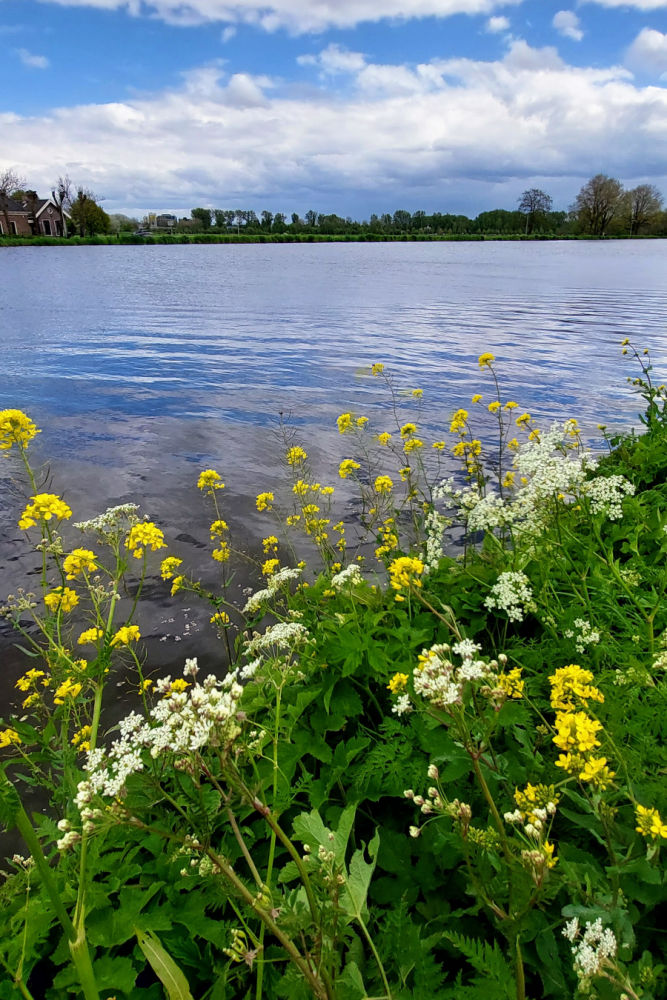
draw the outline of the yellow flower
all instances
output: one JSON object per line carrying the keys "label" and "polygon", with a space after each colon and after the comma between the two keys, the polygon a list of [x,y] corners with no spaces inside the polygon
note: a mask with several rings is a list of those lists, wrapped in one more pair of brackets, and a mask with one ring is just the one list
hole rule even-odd
{"label": "yellow flower", "polygon": [[495,360],[495,356],[491,353],[487,352],[480,355],[478,359],[478,363],[480,368],[481,369],[492,366],[491,365]]}
{"label": "yellow flower", "polygon": [[516,438],[512,438],[509,442],[508,440],[507,446],[509,450],[517,450],[519,447],[519,443],[517,439]]}
{"label": "yellow flower", "polygon": [[217,625],[222,626],[226,625],[230,623],[230,617],[226,612],[222,611],[217,611],[210,619],[210,623]]}
{"label": "yellow flower", "polygon": [[127,626],[122,626],[113,636],[110,643],[111,647],[118,645],[129,645],[130,642],[137,641],[141,638],[141,634],[137,625],[131,625]]}
{"label": "yellow flower", "polygon": [[226,541],[220,541],[218,547],[214,549],[211,554],[214,560],[222,563],[229,560],[231,553],[230,547]]}
{"label": "yellow flower", "polygon": [[277,549],[278,544],[278,540],[275,535],[271,535],[264,538],[262,542],[263,548],[264,553],[267,554],[273,551],[274,553]]}
{"label": "yellow flower", "polygon": [[293,526],[300,521],[301,515],[297,514],[289,515],[286,519],[286,524],[289,526]]}
{"label": "yellow flower", "polygon": [[387,687],[393,695],[407,687],[408,675],[403,673],[396,673],[391,679]]}
{"label": "yellow flower", "polygon": [[286,460],[288,465],[293,466],[300,464],[307,459],[307,454],[301,446],[294,446],[289,448],[286,454]]}
{"label": "yellow flower", "polygon": [[435,441],[437,442],[433,442],[432,447],[433,448],[437,450],[444,450],[446,446],[446,442],[444,441]]}
{"label": "yellow flower", "polygon": [[408,422],[400,428],[400,432],[401,438],[405,439],[410,437],[415,434],[417,430],[417,425],[411,422]]}
{"label": "yellow flower", "polygon": [[380,475],[375,479],[374,486],[375,493],[390,493],[393,488],[393,483],[390,477],[386,475]]}
{"label": "yellow flower", "polygon": [[182,564],[183,560],[177,557],[172,556],[164,559],[161,564],[161,577],[165,580],[169,580],[173,578],[176,569]]}
{"label": "yellow flower", "polygon": [[185,576],[179,575],[174,578],[170,592],[172,597],[173,596],[184,587],[185,581]]}
{"label": "yellow flower", "polygon": [[384,370],[384,363],[374,363],[371,367],[371,374],[374,376],[379,376]]}
{"label": "yellow flower", "polygon": [[415,398],[421,398],[423,395],[423,389],[417,388],[411,390],[411,395]]}
{"label": "yellow flower", "polygon": [[465,409],[460,408],[453,415],[450,425],[450,432],[453,433],[460,431],[465,430],[469,414]]}
{"label": "yellow flower", "polygon": [[[15,682],[15,687],[24,692],[28,691],[31,687],[35,685],[40,678],[45,678],[46,676],[45,672],[37,669],[30,669],[21,677]],[[48,686],[48,681],[41,683],[45,686]]]}
{"label": "yellow flower", "polygon": [[182,693],[191,685],[183,678],[178,678],[171,682],[164,696],[165,698],[169,697],[175,693]]}
{"label": "yellow flower", "polygon": [[540,848],[544,856],[545,862],[548,869],[554,868],[558,860],[553,855],[554,849],[554,845],[547,841],[545,841]]}
{"label": "yellow flower", "polygon": [[420,439],[416,438],[411,438],[405,442],[404,446],[404,450],[407,454],[422,447],[423,447],[423,443]]}
{"label": "yellow flower", "polygon": [[54,704],[63,704],[66,699],[69,698],[73,699],[77,697],[82,688],[81,683],[73,682],[72,678],[66,678],[66,680],[59,686],[54,695]]}
{"label": "yellow flower", "polygon": [[150,679],[145,679],[139,683],[139,694],[144,693],[151,687],[152,687],[154,682]]}
{"label": "yellow flower", "polygon": [[621,342],[621,346],[625,346],[629,344],[630,342],[629,338],[627,337],[622,341]]}
{"label": "yellow flower", "polygon": [[7,729],[0,731],[0,748],[4,748],[12,744],[19,744],[22,742],[17,732],[14,729],[8,728]]}
{"label": "yellow flower", "polygon": [[597,788],[604,789],[610,784],[616,773],[607,768],[607,759],[603,757],[598,758],[594,757],[589,757],[586,761],[578,776],[581,781],[589,782]]}
{"label": "yellow flower", "polygon": [[304,496],[308,493],[312,491],[311,486],[303,480],[299,479],[292,487],[292,491],[295,495],[300,496]]}
{"label": "yellow flower", "polygon": [[584,753],[592,750],[601,745],[596,736],[603,726],[596,720],[588,716],[583,712],[569,712],[556,714],[555,724],[557,733],[552,742],[562,750],[571,752]]}
{"label": "yellow flower", "polygon": [[494,413],[499,410],[501,406],[500,402],[496,400],[492,402],[488,405],[489,412]]}
{"label": "yellow flower", "polygon": [[76,644],[82,645],[96,642],[100,638],[105,634],[102,629],[98,627],[91,627],[80,634]]}
{"label": "yellow flower", "polygon": [[79,597],[70,587],[58,587],[44,596],[44,604],[54,613],[59,610],[66,612],[71,611],[79,602]]}
{"label": "yellow flower", "polygon": [[525,425],[529,423],[532,419],[529,413],[525,413],[516,419],[516,424],[520,427]]}
{"label": "yellow flower", "polygon": [[362,416],[357,418],[355,422],[357,427],[363,427],[367,423],[369,418],[365,416]]}
{"label": "yellow flower", "polygon": [[324,496],[332,495],[335,492],[335,488],[332,486],[325,486],[320,488],[320,494]]}
{"label": "yellow flower", "polygon": [[317,504],[311,503],[303,506],[303,511],[304,515],[311,515],[319,512],[320,508]]}
{"label": "yellow flower", "polygon": [[350,412],[341,414],[337,419],[337,422],[339,433],[342,434],[346,432],[352,428],[353,424],[353,418]]}
{"label": "yellow flower", "polygon": [[77,732],[73,736],[71,740],[71,744],[78,748],[81,751],[86,751],[90,749],[90,738],[92,731],[92,727],[89,725],[85,725]]}
{"label": "yellow flower", "polygon": [[125,547],[132,552],[135,558],[142,558],[146,548],[150,548],[153,552],[166,547],[163,532],[152,522],[143,522],[132,527],[125,543]]}
{"label": "yellow flower", "polygon": [[35,525],[37,520],[48,521],[53,517],[58,520],[70,519],[72,513],[70,507],[59,497],[54,494],[41,493],[33,496],[23,512],[18,523],[19,528],[26,530]]}
{"label": "yellow flower", "polygon": [[521,678],[521,668],[514,668],[506,674],[499,674],[498,679],[499,685],[510,698],[519,699],[523,698],[524,682]]}
{"label": "yellow flower", "polygon": [[424,564],[418,557],[403,556],[396,559],[389,566],[390,582],[392,589],[399,590],[412,586],[421,587],[421,581],[419,578],[424,570]]}
{"label": "yellow flower", "polygon": [[652,839],[667,838],[667,825],[663,822],[657,809],[636,805],[636,811],[637,831],[646,838],[651,837]]}
{"label": "yellow flower", "polygon": [[274,494],[271,492],[263,492],[258,494],[256,500],[256,507],[258,511],[269,511],[272,509],[272,505],[274,501]]}
{"label": "yellow flower", "polygon": [[262,574],[266,576],[270,576],[275,573],[279,566],[279,561],[276,557],[271,559],[267,560],[263,563],[261,568]]}
{"label": "yellow flower", "polygon": [[471,398],[471,402],[474,404],[478,403],[482,401],[483,397],[481,394],[474,394]]}
{"label": "yellow flower", "polygon": [[200,490],[211,490],[209,491],[224,489],[225,485],[222,481],[220,475],[214,469],[208,469],[201,472],[198,479],[197,486]]}
{"label": "yellow flower", "polygon": [[518,404],[514,401],[509,401],[504,404],[504,409],[510,410],[518,407]]}
{"label": "yellow flower", "polygon": [[511,488],[514,484],[515,476],[515,472],[511,471],[508,471],[505,476],[502,482],[502,486],[506,488]]}
{"label": "yellow flower", "polygon": [[598,689],[591,685],[594,674],[576,664],[570,664],[557,670],[549,679],[551,687],[551,706],[558,711],[572,711],[579,705],[587,706],[589,700],[604,702],[604,696]]}
{"label": "yellow flower", "polygon": [[0,450],[9,450],[14,443],[24,448],[39,432],[32,420],[24,412],[17,409],[6,409],[0,411]]}
{"label": "yellow flower", "polygon": [[81,573],[86,573],[91,572],[97,569],[96,556],[92,551],[85,549],[78,548],[73,550],[71,554],[64,558],[63,567],[67,575],[66,579],[71,580],[75,579]]}
{"label": "yellow flower", "polygon": [[360,468],[360,464],[351,459],[345,459],[340,463],[338,473],[341,478],[346,479],[356,470]]}

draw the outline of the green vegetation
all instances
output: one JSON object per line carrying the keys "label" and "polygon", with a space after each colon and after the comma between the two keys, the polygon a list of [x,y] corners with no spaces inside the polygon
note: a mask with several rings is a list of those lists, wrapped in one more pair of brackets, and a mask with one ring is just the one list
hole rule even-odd
{"label": "green vegetation", "polygon": [[[597,461],[584,445],[575,419],[544,428],[503,393],[494,356],[480,356],[481,392],[453,414],[442,440],[426,441],[421,430],[422,388],[401,390],[378,362],[366,374],[386,383],[392,425],[373,430],[367,416],[348,412],[338,418],[341,452],[335,486],[310,466],[306,445],[284,427],[286,484],[262,483],[255,503],[268,528],[255,562],[264,582],[240,609],[228,597],[236,552],[224,512],[224,482],[215,469],[202,470],[197,484],[211,512],[212,565],[220,570],[219,587],[207,588],[132,504],[71,527],[72,510],[59,494],[41,493],[28,454],[38,429],[21,410],[0,411],[0,448],[20,458],[29,497],[18,521],[42,565],[39,593],[8,597],[5,613],[20,633],[27,668],[16,684],[23,704],[1,729],[0,820],[21,832],[30,856],[13,858],[1,889],[0,998],[183,1000],[396,1000],[657,999],[665,993],[658,908],[666,896],[659,849],[667,837],[661,737],[667,658],[667,390],[654,382],[649,356],[625,341],[622,352],[640,366],[631,386],[644,400],[643,433],[608,436],[609,454]],[[203,676],[199,663],[188,659],[179,677],[154,677],[141,651],[140,600],[147,580],[157,584],[156,552],[170,592],[206,602],[231,668],[225,677]],[[135,678],[136,708],[106,732],[103,713],[120,670]],[[439,462],[447,452],[461,462],[460,475],[443,480]],[[49,799],[43,813],[29,811],[35,787]],[[463,539],[458,556],[444,552],[456,535]]]}

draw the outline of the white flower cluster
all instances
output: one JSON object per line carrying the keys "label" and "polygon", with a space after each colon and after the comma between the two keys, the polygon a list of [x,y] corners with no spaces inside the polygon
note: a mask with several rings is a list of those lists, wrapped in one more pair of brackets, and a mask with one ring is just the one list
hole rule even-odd
{"label": "white flower cluster", "polygon": [[361,582],[363,578],[358,563],[351,563],[331,578],[331,584],[334,589],[339,590],[343,588],[346,584],[353,586]]}
{"label": "white flower cluster", "polygon": [[510,621],[522,621],[526,613],[532,606],[532,592],[528,578],[521,572],[506,571],[501,573],[495,585],[491,588],[491,592],[484,602],[485,606],[490,610],[495,609],[505,611]]}
{"label": "white flower cluster", "polygon": [[600,476],[582,484],[581,493],[589,499],[591,512],[595,514],[602,514],[614,521],[622,519],[622,504],[624,497],[635,494],[635,486],[624,477],[620,475],[613,475],[605,477]]}
{"label": "white flower cluster", "polygon": [[93,532],[106,537],[115,535],[120,530],[122,531],[138,523],[140,519],[138,515],[139,506],[131,503],[108,508],[105,512],[90,520],[74,523],[74,527],[84,532]]}
{"label": "white flower cluster", "polygon": [[593,645],[599,643],[600,639],[600,633],[596,630],[594,630],[588,621],[580,618],[574,619],[574,629],[567,629],[564,633],[565,637],[574,639],[577,652],[584,653],[588,645]]}
{"label": "white flower cluster", "polygon": [[[424,649],[419,657],[419,663],[413,672],[414,689],[416,694],[421,695],[437,707],[444,708],[461,702],[464,688],[467,682],[485,679],[492,675],[495,664],[480,659],[476,656],[482,647],[468,639],[464,639],[451,647],[446,644],[435,644],[428,649]],[[449,657],[450,652],[461,658],[461,664],[456,666]]]}
{"label": "white flower cluster", "polygon": [[615,957],[617,950],[617,943],[613,930],[603,927],[600,917],[593,924],[587,922],[580,940],[579,939],[580,930],[577,917],[568,922],[563,930],[563,934],[573,945],[572,950],[574,971],[580,979],[588,979],[600,973],[609,960]]}
{"label": "white flower cluster", "polygon": [[505,822],[513,824],[523,823],[523,828],[526,835],[537,840],[543,836],[548,818],[555,815],[557,807],[553,801],[548,801],[544,807],[534,807],[528,817],[518,808],[511,812],[506,812],[503,817]]}
{"label": "white flower cluster", "polygon": [[265,650],[271,650],[275,648],[290,650],[294,647],[307,641],[310,636],[305,626],[297,622],[280,622],[271,626],[262,634],[255,635],[245,646],[245,652],[249,655]]}
{"label": "white flower cluster", "polygon": [[267,588],[256,592],[250,596],[243,609],[243,614],[254,614],[260,609],[262,605],[271,599],[278,591],[282,585],[290,581],[298,578],[303,571],[297,567],[285,567],[274,574],[269,578]]}
{"label": "white flower cluster", "polygon": [[143,753],[147,750],[154,759],[165,753],[187,755],[205,746],[226,746],[240,733],[237,717],[237,705],[243,689],[237,682],[237,672],[234,671],[221,680],[212,675],[207,676],[200,684],[195,684],[188,690],[180,690],[166,678],[166,694],[150,713],[148,721],[134,711],[119,723],[120,736],[108,749],[98,748],[89,752],[85,769],[88,773],[88,779],[79,783],[76,804],[81,812],[97,794],[114,799],[121,794],[130,775],[144,769]]}
{"label": "white flower cluster", "polygon": [[432,508],[427,515],[425,521],[426,540],[425,547],[424,574],[437,568],[443,552],[443,540],[446,529],[451,526],[452,521]]}

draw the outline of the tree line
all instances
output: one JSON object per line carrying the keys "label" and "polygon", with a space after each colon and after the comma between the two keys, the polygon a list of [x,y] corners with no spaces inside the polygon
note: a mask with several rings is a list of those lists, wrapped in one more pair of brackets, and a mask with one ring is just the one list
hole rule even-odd
{"label": "tree line", "polygon": [[[259,216],[254,210],[194,207],[189,217],[178,219],[172,228],[181,233],[310,234],[329,236],[369,234],[393,236],[401,234],[466,235],[589,235],[594,237],[651,235],[667,237],[667,215],[662,194],[653,184],[642,184],[626,190],[621,181],[604,174],[597,174],[584,184],[568,211],[554,211],[552,197],[540,188],[530,188],[522,193],[514,210],[498,209],[482,212],[474,218],[452,213],[398,210],[380,215],[372,214],[368,220],[358,221],[351,218],[309,210],[302,217],[294,211],[289,218],[282,212],[262,211]],[[131,233],[154,226],[149,216],[141,220],[119,213],[108,215],[99,203],[101,199],[88,189],[73,183],[67,175],[58,178],[52,189],[52,199],[59,209],[64,234],[84,236],[113,233]],[[0,171],[0,208],[7,222],[7,200],[14,197],[30,206],[39,196],[14,169]]]}

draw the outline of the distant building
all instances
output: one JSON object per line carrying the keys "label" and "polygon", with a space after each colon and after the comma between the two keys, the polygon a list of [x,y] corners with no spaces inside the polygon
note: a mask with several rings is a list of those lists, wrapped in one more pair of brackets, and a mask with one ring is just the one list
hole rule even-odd
{"label": "distant building", "polygon": [[[19,236],[63,236],[63,230],[59,208],[52,199],[42,199],[38,198],[26,199],[0,198],[0,235]],[[68,212],[64,212],[65,217],[69,218]]]}
{"label": "distant building", "polygon": [[155,228],[160,229],[173,229],[177,224],[177,216],[170,214],[161,214],[156,216],[155,223]]}

